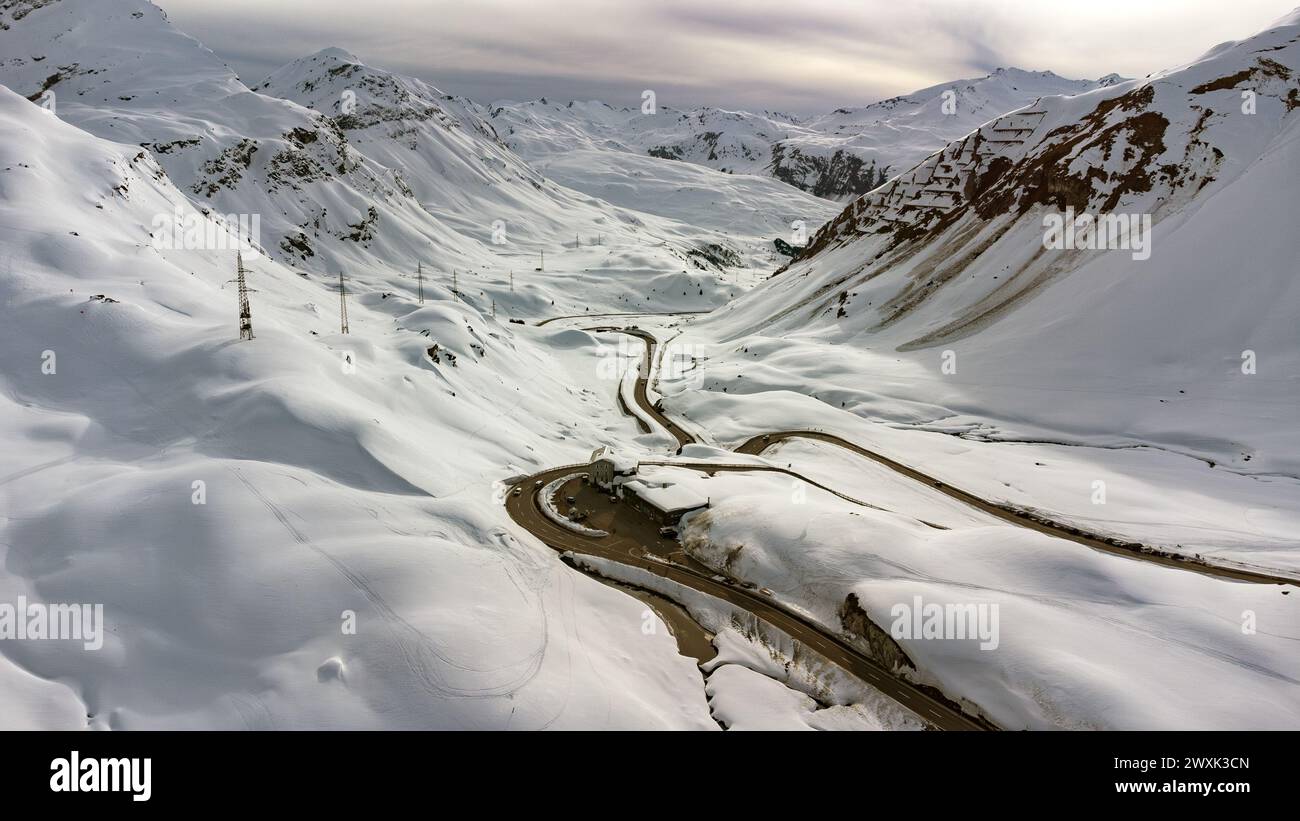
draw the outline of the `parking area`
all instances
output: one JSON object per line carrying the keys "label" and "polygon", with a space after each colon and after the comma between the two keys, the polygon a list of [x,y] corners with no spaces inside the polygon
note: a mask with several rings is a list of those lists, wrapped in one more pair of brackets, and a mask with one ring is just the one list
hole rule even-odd
{"label": "parking area", "polygon": [[612,496],[578,477],[570,480],[559,487],[553,500],[556,508],[566,514],[574,507],[584,515],[580,523],[587,527],[605,531],[615,536],[636,541],[648,552],[704,572],[711,572],[701,564],[688,557],[675,536],[661,534],[657,523],[622,500],[611,501]]}

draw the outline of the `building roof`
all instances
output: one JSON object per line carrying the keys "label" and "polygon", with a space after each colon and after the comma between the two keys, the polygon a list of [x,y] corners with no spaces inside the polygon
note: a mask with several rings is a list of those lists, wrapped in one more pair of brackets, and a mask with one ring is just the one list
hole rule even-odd
{"label": "building roof", "polygon": [[611,462],[615,473],[632,473],[636,471],[638,462],[635,458],[622,454],[615,453],[609,446],[602,446],[593,452],[590,461],[606,460]]}
{"label": "building roof", "polygon": [[684,512],[708,506],[708,499],[684,485],[671,483],[651,484],[641,480],[632,480],[623,484],[624,489],[633,493],[660,511],[666,513]]}

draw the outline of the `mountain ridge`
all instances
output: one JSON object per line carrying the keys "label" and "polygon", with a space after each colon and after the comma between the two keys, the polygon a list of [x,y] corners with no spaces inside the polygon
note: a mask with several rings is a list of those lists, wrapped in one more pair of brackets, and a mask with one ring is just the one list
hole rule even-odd
{"label": "mountain ridge", "polygon": [[1066,79],[1049,71],[1034,72],[1003,67],[982,77],[950,81],[862,106],[841,108],[825,114],[805,116],[750,112],[709,106],[683,111],[659,105],[651,115],[636,107],[616,107],[602,101],[498,101],[485,108],[485,116],[495,122],[506,143],[523,156],[538,160],[567,150],[593,146],[700,164],[726,172],[768,175],[820,197],[840,201],[864,193],[888,179],[899,166],[913,163],[951,139],[957,138],[991,118],[1045,95],[1081,93],[1121,81],[1114,73],[1095,81]]}

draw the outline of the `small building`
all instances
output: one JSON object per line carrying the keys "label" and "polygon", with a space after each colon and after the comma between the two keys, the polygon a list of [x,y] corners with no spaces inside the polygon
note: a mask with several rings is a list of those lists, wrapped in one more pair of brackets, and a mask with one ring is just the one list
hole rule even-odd
{"label": "small building", "polygon": [[709,500],[684,485],[662,482],[650,482],[639,478],[620,483],[623,497],[629,505],[654,521],[661,527],[676,527],[685,514],[709,507]]}
{"label": "small building", "polygon": [[609,447],[603,446],[593,452],[591,458],[592,465],[590,475],[593,484],[605,490],[612,490],[616,484],[621,483],[626,477],[635,476],[637,469],[637,460],[616,454]]}

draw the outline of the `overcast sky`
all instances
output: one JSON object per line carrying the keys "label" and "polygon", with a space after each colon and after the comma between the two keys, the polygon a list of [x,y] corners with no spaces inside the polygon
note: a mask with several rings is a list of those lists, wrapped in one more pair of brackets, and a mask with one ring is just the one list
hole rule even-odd
{"label": "overcast sky", "polygon": [[1082,2],[1034,0],[272,0],[155,0],[179,27],[206,43],[251,84],[286,62],[328,46],[344,47],[370,65],[419,76],[444,90],[484,102],[505,99],[601,99],[614,104],[638,106],[642,89],[655,89],[659,104],[680,108],[701,105],[810,113],[869,102],[955,79],[980,76],[1002,66],[1051,71],[1072,78],[1094,78],[1113,72],[1133,77],[1185,63],[1220,42],[1249,36],[1290,11],[1299,0],[1089,0]]}

